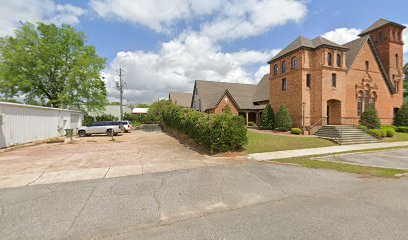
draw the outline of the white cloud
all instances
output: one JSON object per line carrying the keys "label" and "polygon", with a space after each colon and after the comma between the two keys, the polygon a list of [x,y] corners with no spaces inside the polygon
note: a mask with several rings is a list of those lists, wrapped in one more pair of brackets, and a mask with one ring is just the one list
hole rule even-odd
{"label": "white cloud", "polygon": [[362,31],[360,29],[350,28],[338,28],[334,30],[327,32],[322,35],[322,37],[327,38],[327,39],[339,44],[344,44],[358,38],[358,34]]}
{"label": "white cloud", "polygon": [[152,29],[158,32],[171,32],[176,24],[181,21],[187,21],[193,19],[201,19],[205,16],[209,16],[209,18],[204,20],[197,31],[202,35],[214,40],[230,40],[249,37],[259,35],[275,27],[291,22],[299,22],[307,15],[306,1],[290,0],[211,0],[205,1],[183,0],[176,0],[172,1],[164,0],[152,0],[148,1],[140,0],[133,1],[129,0],[92,0],[90,3],[91,8],[101,17],[109,19],[116,19],[142,25]]}
{"label": "white cloud", "polygon": [[[408,31],[406,28],[403,32],[403,36],[402,36],[404,44],[404,46],[403,50],[404,54],[408,54]],[[404,24],[407,28],[408,28],[408,24]]]}
{"label": "white cloud", "polygon": [[54,22],[57,24],[67,23],[71,24],[75,24],[79,22],[79,17],[85,14],[84,10],[75,6],[67,4],[60,5],[55,3],[51,0],[38,0],[34,1],[26,0],[14,0],[12,1],[2,1],[1,4],[0,27],[0,36],[5,35],[9,35],[13,33],[14,29],[18,28],[21,22],[35,22],[39,21],[50,22]]}
{"label": "white cloud", "polygon": [[[194,80],[200,79],[244,83],[255,83],[259,81],[262,76],[252,74],[246,67],[252,64],[266,64],[266,61],[271,57],[272,51],[265,52],[249,51],[243,51],[228,53],[222,52],[219,46],[214,44],[211,40],[195,33],[192,33],[162,44],[159,51],[155,53],[139,51],[131,52],[119,52],[109,68],[105,74],[109,93],[111,97],[118,98],[118,93],[114,88],[114,82],[116,78],[119,67],[123,67],[126,71],[124,79],[127,83],[128,88],[125,92],[125,96],[132,102],[138,102],[153,101],[159,98],[167,97],[170,91],[192,92]],[[265,73],[265,67],[261,70]]]}

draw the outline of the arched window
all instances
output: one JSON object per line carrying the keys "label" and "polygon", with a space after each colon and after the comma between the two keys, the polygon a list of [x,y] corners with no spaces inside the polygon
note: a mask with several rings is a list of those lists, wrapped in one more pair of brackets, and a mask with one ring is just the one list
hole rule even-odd
{"label": "arched window", "polygon": [[274,75],[275,77],[278,73],[278,66],[276,63],[274,66]]}
{"label": "arched window", "polygon": [[327,62],[329,66],[332,66],[332,55],[333,54],[329,53],[327,55]]}
{"label": "arched window", "polygon": [[297,61],[296,57],[292,57],[291,60],[291,70],[293,70],[297,69]]}
{"label": "arched window", "polygon": [[369,69],[369,61],[365,61],[365,70],[368,71]]}
{"label": "arched window", "polygon": [[336,56],[336,63],[337,67],[341,67],[341,56],[342,55],[338,54]]}
{"label": "arched window", "polygon": [[377,96],[376,92],[372,92],[371,95],[369,104],[375,106],[376,100],[377,100]]}
{"label": "arched window", "polygon": [[395,54],[395,58],[396,64],[395,62],[397,68],[399,65],[399,58],[398,54]]}
{"label": "arched window", "polygon": [[286,61],[283,61],[282,64],[282,73],[286,73]]}
{"label": "arched window", "polygon": [[363,95],[360,91],[357,97],[357,115],[360,116],[361,116],[363,108]]}

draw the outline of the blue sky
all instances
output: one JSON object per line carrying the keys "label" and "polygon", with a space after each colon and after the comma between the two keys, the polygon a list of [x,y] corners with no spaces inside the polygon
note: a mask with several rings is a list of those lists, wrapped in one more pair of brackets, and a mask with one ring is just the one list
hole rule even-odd
{"label": "blue sky", "polygon": [[[89,40],[88,44],[94,45],[99,55],[107,59],[107,68],[103,73],[112,101],[118,96],[113,87],[118,68],[123,67],[126,72],[125,79],[129,88],[125,93],[128,100],[133,103],[148,102],[167,96],[169,91],[192,91],[194,80],[201,79],[236,82],[255,83],[269,70],[266,61],[300,35],[310,38],[322,35],[341,44],[354,39],[358,32],[366,28],[381,17],[402,24],[408,24],[406,12],[408,2],[400,0],[386,2],[377,0],[369,1],[351,1],[311,0],[307,1],[285,0],[208,0],[204,1],[184,0],[133,0],[39,0],[35,1],[23,0],[4,0],[1,7],[4,13],[0,17],[0,34],[10,34],[19,25],[17,21],[40,21],[71,24],[81,31],[85,32]],[[406,57],[408,50],[406,46],[404,52]]]}

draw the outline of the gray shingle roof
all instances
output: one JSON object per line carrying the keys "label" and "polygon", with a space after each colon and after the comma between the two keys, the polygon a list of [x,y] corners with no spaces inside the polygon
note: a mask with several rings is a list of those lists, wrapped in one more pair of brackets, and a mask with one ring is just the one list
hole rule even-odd
{"label": "gray shingle roof", "polygon": [[257,85],[254,97],[253,102],[259,102],[269,100],[270,96],[270,80],[269,78],[270,74],[267,74],[263,76],[263,77]]}
{"label": "gray shingle roof", "polygon": [[368,34],[367,36],[362,37],[352,41],[345,44],[343,45],[349,49],[346,55],[346,65],[347,69],[350,69],[351,66],[362,48],[369,38]]}
{"label": "gray shingle roof", "polygon": [[173,101],[176,104],[181,106],[190,108],[192,99],[192,93],[186,93],[174,92],[170,92],[169,95],[169,99]]}
{"label": "gray shingle roof", "polygon": [[222,97],[226,90],[231,94],[238,105],[239,109],[245,109],[252,108],[253,104],[252,100],[256,90],[256,85],[252,84],[247,84],[233,83],[210,81],[200,80],[196,80],[196,88],[199,96],[200,96],[202,111],[215,108],[221,97]]}
{"label": "gray shingle roof", "polygon": [[267,62],[269,63],[290,53],[301,48],[317,49],[318,48],[322,46],[326,46],[343,49],[348,49],[342,45],[333,42],[320,36],[315,38],[312,40],[306,38],[302,36],[300,36],[296,39],[285,48],[276,55],[270,60]]}
{"label": "gray shingle roof", "polygon": [[266,74],[257,85],[253,84],[248,84],[234,83],[211,81],[200,80],[196,80],[195,84],[197,92],[200,98],[201,104],[201,111],[215,108],[219,102],[221,97],[223,97],[227,90],[237,105],[238,109],[262,109],[266,106],[262,105],[255,105],[252,103],[259,101],[264,101],[269,100],[269,89],[270,87],[269,74]]}
{"label": "gray shingle roof", "polygon": [[378,20],[373,24],[359,34],[358,36],[363,36],[375,30],[388,24],[391,24],[404,29],[406,27],[402,25],[394,22],[389,21],[385,19],[382,18]]}

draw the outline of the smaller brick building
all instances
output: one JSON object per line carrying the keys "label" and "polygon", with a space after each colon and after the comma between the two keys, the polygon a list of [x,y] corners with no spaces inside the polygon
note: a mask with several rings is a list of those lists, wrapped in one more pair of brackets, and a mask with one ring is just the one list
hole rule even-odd
{"label": "smaller brick building", "polygon": [[361,114],[369,104],[374,104],[382,124],[391,124],[395,113],[399,109],[403,102],[402,86],[403,82],[403,49],[402,32],[405,27],[397,23],[388,21],[384,19],[380,19],[360,34],[357,40],[341,45],[320,37],[311,40],[300,36],[270,60],[270,102],[276,112],[281,104],[287,106],[292,117],[294,126],[307,128],[316,124],[357,124]]}
{"label": "smaller brick building", "polygon": [[222,113],[228,105],[233,114],[241,115],[245,118],[248,126],[248,122],[254,122],[259,124],[262,111],[269,102],[270,95],[269,91],[270,87],[270,83],[269,74],[266,74],[260,81],[258,84],[246,84],[222,82],[198,80],[195,81],[192,100],[190,107],[198,111],[216,114]]}

